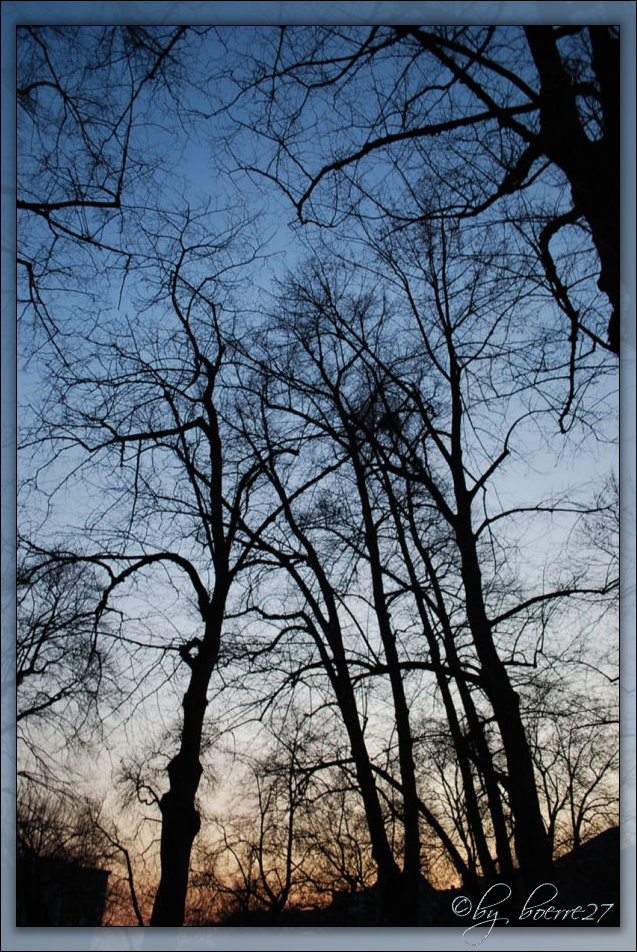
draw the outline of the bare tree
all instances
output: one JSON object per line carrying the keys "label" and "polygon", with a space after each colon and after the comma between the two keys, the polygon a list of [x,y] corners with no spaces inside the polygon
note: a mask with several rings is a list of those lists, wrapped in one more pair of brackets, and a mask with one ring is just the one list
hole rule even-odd
{"label": "bare tree", "polygon": [[[100,595],[99,583],[89,568],[83,572],[81,566],[70,566],[62,557],[59,561],[20,545],[17,578],[18,601],[17,674],[18,703],[17,722],[34,718],[73,699],[80,706],[89,705],[97,696],[105,659],[100,656],[96,646],[95,613]],[[80,721],[79,712],[74,715]]]}
{"label": "bare tree", "polygon": [[263,756],[248,754],[244,779],[237,784],[239,790],[226,814],[218,816],[215,824],[218,831],[216,846],[199,851],[195,881],[202,889],[213,887],[231,908],[225,911],[240,925],[249,913],[262,913],[267,923],[276,924],[287,905],[302,903],[311,869],[311,846],[307,841],[303,826],[312,811],[313,797],[311,789],[312,772],[303,769],[310,756],[311,738],[304,735],[301,719],[292,711],[281,716],[274,712],[270,731],[259,734],[260,745],[268,752]]}
{"label": "bare tree", "polygon": [[63,791],[68,785],[65,775],[70,753],[85,750],[102,732],[103,718],[121,702],[123,693],[114,646],[118,630],[116,617],[98,616],[102,580],[94,566],[70,562],[64,553],[45,551],[21,538],[18,542],[16,672],[16,718],[19,774],[52,790]]}
{"label": "bare tree", "polygon": [[[103,913],[108,876],[108,853],[104,851],[102,841],[93,824],[87,821],[80,798],[67,791],[57,791],[23,778],[18,781],[16,819],[17,922],[22,925],[59,925],[98,924]],[[83,894],[78,901],[77,891]]]}
{"label": "bare tree", "polygon": [[[529,649],[525,649],[517,661],[518,648],[509,653],[504,638],[510,620],[514,619],[511,637],[519,647],[527,631],[537,624],[540,646],[544,635],[543,614],[572,597],[580,597],[583,605],[588,594],[601,605],[617,589],[617,578],[597,577],[591,569],[580,577],[580,568],[574,563],[571,579],[524,598],[516,583],[496,611],[486,609],[489,601],[505,593],[487,579],[493,571],[503,573],[496,553],[501,546],[495,524],[516,518],[517,509],[489,513],[489,489],[515,444],[517,429],[542,412],[535,398],[552,387],[550,367],[542,381],[535,375],[530,379],[516,356],[515,314],[526,306],[520,287],[508,301],[503,285],[483,315],[487,322],[478,335],[483,343],[474,349],[471,326],[491,292],[479,287],[479,282],[491,283],[482,268],[498,267],[496,258],[482,248],[468,268],[460,263],[464,255],[443,232],[442,243],[426,265],[419,257],[411,258],[404,245],[393,266],[408,294],[421,331],[424,345],[444,378],[451,414],[444,424],[432,407],[425,408],[428,452],[422,450],[404,428],[394,433],[392,454],[401,444],[415,466],[408,477],[419,484],[416,469],[424,464],[431,474],[422,476],[422,485],[433,497],[451,528],[457,545],[467,619],[481,668],[477,683],[488,698],[498,721],[507,758],[524,750],[521,735],[515,742],[505,734],[519,718],[512,709],[504,716],[507,670],[513,672]],[[571,513],[575,520],[587,504],[538,502],[521,510],[528,520],[544,518],[544,513]],[[434,293],[427,319],[407,275],[414,265]],[[507,417],[500,444],[486,420],[493,412],[497,415],[499,402]],[[479,398],[473,385],[475,360],[478,355],[483,367],[489,364],[488,387],[483,375]],[[487,513],[474,530],[471,525],[479,498]],[[515,781],[507,783],[507,795],[516,816]],[[439,330],[432,330],[431,312],[438,312]],[[386,455],[386,466],[398,475],[401,470]],[[492,673],[499,685],[494,696],[489,683]],[[468,301],[470,310],[464,311],[463,295],[472,287]],[[438,474],[448,468],[448,482],[441,482]],[[504,665],[499,669],[495,656],[502,651]],[[521,764],[512,769],[508,773],[520,776]],[[531,766],[527,763],[529,785],[533,783]],[[474,278],[467,284],[467,276],[475,265]],[[469,436],[470,428],[477,436],[475,443]],[[489,641],[496,653],[489,658]],[[382,256],[392,259],[386,247]],[[435,459],[445,462],[441,471]],[[502,375],[496,385],[498,366]],[[497,712],[503,702],[502,716]]]}
{"label": "bare tree", "polygon": [[[403,288],[406,313],[402,333],[420,343],[419,351],[393,349],[381,330],[390,325],[388,295],[348,291],[358,280],[349,273],[342,285],[322,262],[287,285],[285,326],[292,341],[294,361],[277,370],[281,391],[269,390],[266,399],[271,412],[288,415],[306,438],[331,444],[339,481],[347,472],[359,506],[356,523],[340,530],[340,540],[360,573],[363,564],[371,582],[370,602],[385,658],[376,669],[389,677],[395,707],[405,824],[412,809],[417,823],[420,810],[413,769],[412,734],[405,699],[405,673],[411,660],[399,655],[395,620],[401,611],[396,592],[395,541],[397,537],[404,567],[398,570],[403,592],[416,600],[415,609],[428,639],[429,657],[419,667],[436,671],[441,685],[453,673],[470,730],[466,740],[450,693],[445,702],[464,770],[465,795],[472,801],[472,828],[486,873],[494,872],[472,787],[474,770],[485,782],[504,868],[511,872],[506,824],[502,816],[502,789],[512,814],[517,860],[530,883],[550,874],[551,852],[537,793],[532,752],[526,737],[515,672],[529,653],[536,658],[544,635],[539,612],[572,597],[602,597],[616,587],[616,579],[588,586],[575,573],[570,580],[531,593],[494,584],[503,567],[496,529],[520,510],[490,511],[490,488],[509,458],[519,429],[546,411],[537,394],[549,390],[562,371],[547,364],[543,382],[528,374],[517,322],[523,307],[523,289],[502,279],[498,252],[484,248],[460,250],[460,237],[443,232],[420,231],[410,251],[403,242],[400,258],[393,256],[386,238],[381,253],[394,272],[384,279]],[[421,491],[408,545],[395,487],[401,481]],[[479,709],[486,701],[495,719],[505,762],[500,764],[485,738]],[[339,539],[338,510],[331,508],[328,525],[306,515],[302,530],[306,539],[322,525],[334,539]],[[529,518],[559,511],[578,513],[578,506],[536,503],[523,508]],[[452,567],[441,579],[431,561],[435,546]],[[394,532],[386,534],[386,506],[393,512]],[[275,345],[270,342],[267,374],[273,374]],[[440,545],[438,525],[446,528],[447,550]],[[436,602],[436,586],[445,588],[444,605]],[[342,499],[344,490],[334,484],[329,490]],[[452,577],[458,594],[449,594]]]}
{"label": "bare tree", "polygon": [[[262,366],[262,415],[255,422],[254,452],[271,459],[266,468],[280,498],[287,525],[300,546],[290,550],[290,539],[260,540],[259,545],[284,566],[301,593],[303,607],[294,616],[287,596],[285,612],[256,610],[261,619],[285,625],[273,640],[273,648],[285,633],[308,631],[315,640],[321,660],[296,663],[291,673],[291,684],[319,668],[327,672],[351,742],[351,751],[364,801],[386,914],[400,922],[417,921],[422,878],[419,846],[422,817],[437,832],[463,877],[471,876],[440,823],[417,795],[412,749],[413,744],[404,681],[409,667],[443,671],[439,659],[410,665],[408,658],[400,659],[397,634],[390,618],[390,605],[395,596],[387,591],[387,574],[394,586],[395,577],[386,562],[388,539],[379,529],[383,519],[370,465],[371,436],[366,430],[375,416],[387,427],[388,406],[370,407],[363,360],[358,363],[356,350],[380,344],[373,323],[371,298],[347,304],[318,273],[301,275],[285,289],[287,314],[280,318],[274,335],[263,344],[268,355]],[[405,864],[399,877],[393,859],[387,864],[388,844],[376,788],[379,777],[387,778],[369,758],[361,731],[354,685],[373,675],[387,679],[398,728],[397,767],[400,779],[390,778],[390,786],[402,799],[400,818],[406,832],[399,845]],[[347,603],[357,597],[363,606],[368,599],[351,588],[359,574],[371,572],[372,592],[368,606],[379,632],[359,629],[361,648],[356,651],[348,630],[357,614]],[[273,468],[273,448],[296,457],[308,455],[308,479],[298,485],[295,467]],[[359,328],[364,344],[348,344],[347,317]],[[357,504],[344,496],[348,483],[354,486]],[[316,469],[317,451],[331,462]],[[318,598],[326,601],[327,619]],[[346,319],[338,310],[345,306]],[[309,608],[315,620],[310,623]]]}
{"label": "bare tree", "polygon": [[[110,922],[120,925],[131,919],[138,925],[144,925],[142,910],[142,892],[135,868],[138,860],[133,844],[124,837],[104,805],[69,788],[57,790],[50,785],[33,782],[31,778],[20,778],[18,783],[17,808],[18,907],[23,909],[26,925],[36,925],[38,897],[33,894],[33,886],[38,882],[37,865],[42,860],[62,863],[63,867],[78,868],[80,877],[84,868],[105,870],[108,878],[108,891],[105,897],[104,924]],[[50,875],[51,879],[60,868],[52,865]],[[29,872],[36,873],[30,879]]]}
{"label": "bare tree", "polygon": [[179,576],[189,585],[198,629],[191,637],[131,639],[136,651],[150,650],[157,659],[170,658],[169,668],[186,674],[179,750],[168,765],[169,789],[161,797],[162,829],[162,874],[150,924],[180,924],[183,920],[191,844],[200,827],[195,798],[201,772],[199,759],[209,683],[218,658],[228,592],[250,549],[240,539],[240,517],[259,474],[259,467],[229,444],[223,416],[232,345],[231,315],[225,318],[215,290],[217,269],[205,273],[206,262],[226,256],[233,232],[214,242],[188,241],[185,230],[176,236],[177,253],[174,263],[165,266],[165,281],[153,306],[166,300],[174,319],[156,334],[130,322],[120,326],[118,336],[105,339],[89,332],[80,362],[66,358],[58,367],[53,387],[57,402],[41,416],[29,444],[35,454],[42,452],[49,460],[66,451],[83,457],[84,472],[101,470],[112,490],[111,527],[103,535],[94,513],[87,512],[84,552],[66,552],[67,563],[98,566],[106,577],[96,615],[101,617],[119,590],[147,571],[164,571],[177,590]]}
{"label": "bare tree", "polygon": [[567,685],[553,672],[547,672],[534,683],[527,699],[527,719],[538,779],[538,786],[544,806],[549,836],[557,855],[579,847],[585,840],[618,822],[619,796],[619,721],[616,703],[607,691],[602,691],[589,670],[584,680],[589,686],[585,697]]}
{"label": "bare tree", "polygon": [[[110,293],[124,295],[128,279],[147,262],[148,247],[143,232],[154,213],[153,189],[162,188],[155,177],[159,170],[166,171],[168,155],[177,156],[180,148],[174,131],[161,121],[161,113],[175,107],[179,93],[189,83],[182,57],[201,31],[195,27],[127,26],[120,27],[66,26],[19,26],[17,40],[18,165],[17,214],[19,241],[18,264],[18,312],[25,325],[20,347],[29,354],[46,339],[64,355],[72,303],[86,315],[92,303],[96,311]],[[63,281],[65,303],[62,309],[57,295]]]}
{"label": "bare tree", "polygon": [[[502,217],[535,218],[539,225],[535,247],[557,301],[568,318],[568,335],[584,334],[618,354],[620,337],[619,210],[619,35],[615,27],[488,26],[374,27],[280,27],[257,36],[251,62],[244,59],[235,72],[241,131],[249,120],[264,144],[259,160],[248,165],[237,144],[233,157],[246,168],[277,183],[292,202],[300,221],[335,227],[359,217],[391,219],[398,230],[410,221]],[[605,344],[598,323],[588,323],[568,296],[577,287],[562,268],[569,227],[579,223],[588,230],[599,261],[599,285],[611,304]],[[569,192],[560,197],[555,186],[568,185]],[[520,216],[519,198],[526,208]]]}
{"label": "bare tree", "polygon": [[32,783],[19,782],[17,804],[17,843],[18,853],[28,853],[35,856],[65,859],[70,862],[94,865],[100,858],[100,846],[92,825],[86,822],[78,800],[43,789]]}
{"label": "bare tree", "polygon": [[[104,861],[121,869],[119,885],[124,887],[126,899],[120,899],[120,905],[130,906],[136,925],[141,926],[145,925],[138,879],[135,873],[135,860],[134,851],[131,844],[127,845],[115,822],[104,815],[103,806],[89,800],[85,808],[87,824],[95,831],[95,836],[101,841]],[[111,870],[109,906],[110,915],[116,917],[114,895],[117,888],[114,882],[114,872]]]}
{"label": "bare tree", "polygon": [[[338,739],[329,752],[307,754],[304,738],[282,739],[253,772],[256,836],[224,829],[218,855],[235,855],[238,883],[212,882],[277,916],[301,883],[312,884],[314,856],[351,884],[368,882],[372,857],[385,923],[420,923],[433,842],[465,882],[514,876],[515,860],[529,886],[550,877],[556,825],[568,807],[573,838],[579,838],[615,761],[604,762],[588,738],[533,718],[533,691],[551,665],[567,671],[559,620],[594,608],[598,619],[617,592],[606,502],[543,496],[525,483],[534,452],[570,453],[579,440],[614,439],[608,372],[618,348],[617,201],[611,182],[590,196],[589,183],[613,168],[617,140],[613,29],[375,28],[261,30],[241,65],[223,72],[222,96],[236,81],[240,96],[213,120],[240,119],[225,143],[241,169],[282,186],[306,227],[310,256],[264,298],[255,287],[256,241],[246,239],[250,224],[211,204],[197,212],[186,194],[159,192],[162,150],[180,140],[167,105],[188,79],[179,64],[187,40],[197,78],[196,43],[205,32],[158,28],[25,30],[22,47],[21,299],[46,332],[41,352],[31,357],[47,384],[26,388],[22,456],[35,555],[24,567],[22,691],[26,721],[97,698],[108,657],[126,674],[121,711],[134,719],[150,695],[168,721],[177,697],[182,719],[166,744],[164,784],[148,786],[142,766],[131,774],[135,795],[159,811],[161,872],[150,925],[183,925],[193,846],[201,825],[202,755],[208,733],[234,702],[249,721],[300,703],[309,726],[326,717]],[[340,809],[338,827],[321,839],[303,811],[307,793]],[[136,922],[148,919],[136,894],[128,848],[109,820],[101,831],[124,864]],[[359,796],[366,827],[364,851],[353,855],[343,803]],[[559,568],[548,571],[539,537],[553,520],[564,548]],[[210,122],[208,84],[186,96],[183,113]],[[597,562],[587,561],[577,525],[585,513],[600,536]],[[557,128],[551,95],[563,105],[569,122]],[[556,307],[568,320],[568,341],[556,321]],[[218,34],[229,47],[249,34]],[[336,237],[319,239],[316,227],[327,223]],[[268,144],[256,163],[247,151]]]}
{"label": "bare tree", "polygon": [[360,799],[356,787],[347,781],[347,775],[332,776],[328,773],[322,780],[322,791],[313,798],[310,811],[305,819],[303,835],[310,851],[311,864],[307,875],[313,890],[320,895],[329,895],[333,900],[344,891],[354,894],[372,887],[376,881],[375,869],[364,812],[360,809]]}
{"label": "bare tree", "polygon": [[[408,901],[401,893],[403,882],[388,837],[373,766],[365,737],[365,724],[360,712],[352,667],[347,635],[343,625],[341,602],[343,593],[333,585],[321,554],[312,541],[306,515],[295,512],[296,504],[304,502],[301,493],[285,484],[273,464],[272,443],[278,439],[264,426],[266,452],[270,459],[265,471],[276,490],[289,535],[285,542],[279,532],[275,543],[262,535],[257,541],[259,550],[269,552],[270,564],[279,566],[289,575],[296,590],[292,596],[298,607],[293,609],[288,595],[285,608],[250,606],[262,622],[273,625],[276,632],[266,653],[266,666],[272,667],[270,652],[286,635],[301,636],[305,644],[315,648],[309,657],[297,644],[291,658],[292,668],[286,680],[293,685],[302,679],[305,683],[312,673],[326,674],[333,694],[332,704],[336,705],[348,736],[349,747],[365,809],[374,858],[377,865],[383,906],[388,921],[403,922],[416,915],[418,906],[410,892]],[[303,488],[312,488],[317,482],[317,474],[312,474]],[[335,467],[331,465],[326,468],[328,477]],[[410,870],[413,879],[417,872]]]}

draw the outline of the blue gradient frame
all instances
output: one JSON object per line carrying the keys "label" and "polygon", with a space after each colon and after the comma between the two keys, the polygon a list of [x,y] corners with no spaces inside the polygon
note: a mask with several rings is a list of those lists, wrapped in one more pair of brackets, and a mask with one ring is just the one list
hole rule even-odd
{"label": "blue gradient frame", "polygon": [[143,2],[25,2],[2,4],[2,323],[1,327],[2,529],[2,720],[1,901],[3,950],[108,949],[398,949],[468,949],[461,927],[441,929],[154,929],[15,929],[15,679],[14,675],[16,470],[15,457],[16,404],[15,255],[15,26],[19,23],[387,23],[618,23],[622,29],[622,274],[621,442],[622,584],[621,624],[623,633],[621,664],[622,728],[622,929],[568,930],[494,929],[483,947],[495,950],[548,948],[571,949],[633,949],[635,933],[635,643],[631,633],[635,630],[635,159],[635,5],[629,0],[614,2],[408,2],[356,2],[309,4],[297,2]]}

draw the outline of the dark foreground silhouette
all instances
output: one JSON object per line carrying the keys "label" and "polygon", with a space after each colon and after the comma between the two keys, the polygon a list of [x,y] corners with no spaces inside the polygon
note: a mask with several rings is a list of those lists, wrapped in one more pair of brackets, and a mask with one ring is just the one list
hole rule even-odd
{"label": "dark foreground silhouette", "polygon": [[[507,884],[502,881],[481,884],[479,890],[462,888],[436,891],[435,895],[424,889],[418,926],[486,929],[505,926],[526,927],[607,927],[620,925],[620,870],[619,827],[612,827],[555,861],[552,882],[528,886],[521,883]],[[329,906],[321,909],[285,909],[274,918],[267,910],[233,914],[216,924],[225,926],[344,927],[385,926],[375,886],[364,891],[338,894]]]}

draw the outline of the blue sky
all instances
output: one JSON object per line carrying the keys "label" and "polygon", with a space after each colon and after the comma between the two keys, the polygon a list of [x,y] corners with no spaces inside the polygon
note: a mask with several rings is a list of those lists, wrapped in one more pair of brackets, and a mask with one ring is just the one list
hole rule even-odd
{"label": "blue sky", "polygon": [[[235,3],[231,8],[217,3],[159,3],[155,4],[105,3],[4,3],[2,8],[3,42],[3,196],[13,197],[13,177],[10,146],[12,106],[12,25],[16,22],[62,22],[68,14],[76,21],[105,22],[148,22],[151,9],[156,22],[213,22],[232,13],[232,18],[266,22],[305,22],[307,13],[315,20],[317,8],[299,4]],[[632,4],[535,3],[419,4],[325,4],[318,7],[324,22],[362,22],[365,15],[377,22],[410,22],[416,14],[447,21],[450,15],[493,21],[495,15],[502,22],[512,19],[530,21],[539,14],[562,22],[566,19],[613,22],[633,14],[626,26],[626,54],[623,61],[627,76],[625,109],[633,127],[626,125],[625,153],[634,165],[634,150],[626,150],[626,143],[634,142],[634,83],[630,83],[630,73],[634,77],[634,9]],[[13,340],[13,308],[11,294],[13,259],[10,235],[12,216],[10,201],[5,201],[3,211],[7,226],[3,230],[3,559],[12,546],[13,489],[12,472]],[[633,338],[623,357],[623,454],[622,477],[625,518],[623,557],[630,573],[634,566],[634,290],[634,273],[629,266],[627,284],[629,321],[632,304]],[[180,948],[214,947],[237,948],[274,947],[272,932],[263,937],[251,932],[248,939],[233,932],[228,938],[228,944],[218,945],[219,936],[180,937]],[[58,937],[37,938],[5,931],[12,915],[10,905],[3,917],[4,948],[57,948]],[[389,943],[387,936],[353,937],[350,931],[347,942],[355,948],[419,948],[419,937],[402,935]],[[634,261],[634,177],[628,167],[624,208],[633,210],[633,221],[627,213],[624,223],[624,261]],[[165,944],[149,945],[148,939],[131,932],[119,947],[104,935],[90,937],[91,948],[129,947],[173,948],[167,936]],[[632,696],[634,700],[634,661],[624,646],[623,692],[628,696],[623,710],[630,715]],[[12,598],[11,561],[3,565],[3,604],[9,605]],[[439,948],[464,948],[459,932],[449,929],[440,939]],[[3,899],[11,895],[11,864],[8,869],[3,857]],[[625,605],[624,632],[631,632],[635,603]],[[324,940],[319,935],[307,936],[307,948],[325,948]],[[508,943],[493,933],[488,945],[495,949],[508,947]],[[70,948],[84,948],[86,939],[73,932]],[[295,948],[294,939],[278,938],[282,948]],[[3,624],[3,662],[6,658],[6,620]],[[4,771],[3,797],[11,792],[4,787],[11,770]],[[3,809],[3,825],[12,812]],[[521,940],[517,948],[533,948]],[[560,932],[560,942],[563,946],[566,933]],[[8,713],[4,697],[3,718]],[[339,939],[329,936],[337,948]],[[4,843],[11,842],[10,836],[3,836]],[[11,615],[3,611],[4,620]]]}

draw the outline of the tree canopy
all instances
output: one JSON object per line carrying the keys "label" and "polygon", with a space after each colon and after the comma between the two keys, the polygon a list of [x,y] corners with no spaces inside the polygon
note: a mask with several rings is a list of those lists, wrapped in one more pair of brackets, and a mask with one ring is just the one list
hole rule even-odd
{"label": "tree canopy", "polygon": [[[18,308],[21,361],[18,704],[23,731],[18,764],[26,784],[35,782],[34,762],[50,766],[48,735],[99,732],[117,784],[129,792],[128,820],[89,810],[111,854],[125,863],[132,922],[167,926],[259,911],[277,923],[288,906],[321,905],[341,892],[376,891],[378,924],[441,924],[437,890],[459,880],[468,891],[506,879],[515,902],[552,875],[555,856],[617,821],[617,384],[621,299],[619,264],[619,29],[605,26],[143,27],[28,27],[18,30]],[[76,769],[93,797],[98,782],[71,744],[37,780],[64,789]],[[134,868],[145,856],[155,886],[140,891]],[[223,812],[241,797],[241,823]]]}

